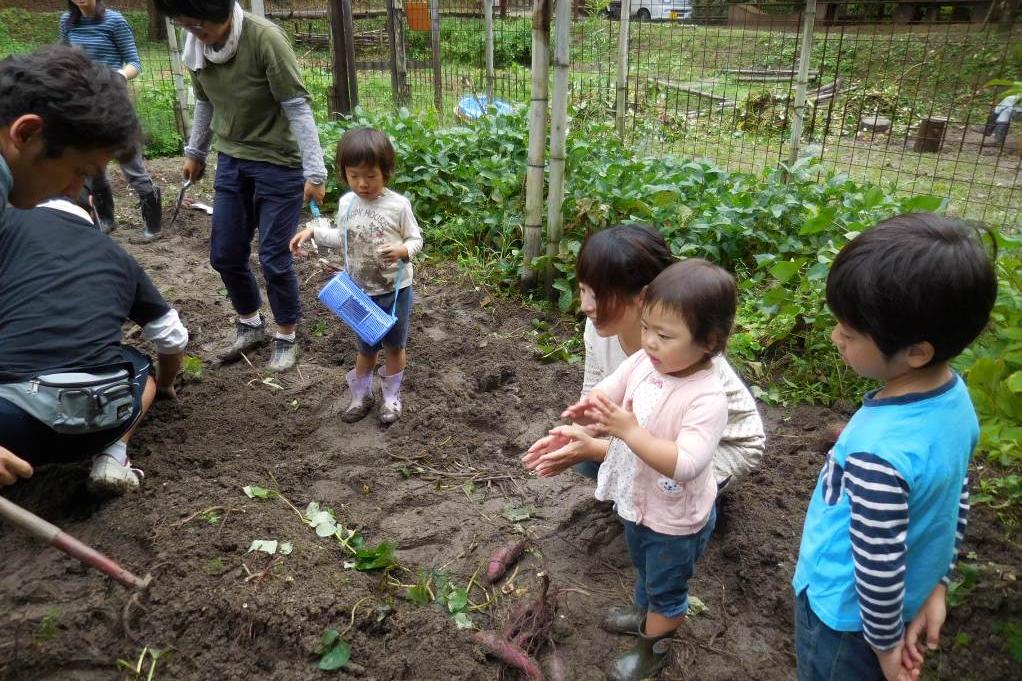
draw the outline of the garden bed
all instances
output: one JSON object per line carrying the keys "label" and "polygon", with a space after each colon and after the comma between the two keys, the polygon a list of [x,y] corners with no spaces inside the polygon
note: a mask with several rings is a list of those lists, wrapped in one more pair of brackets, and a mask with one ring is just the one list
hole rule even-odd
{"label": "garden bed", "polygon": [[[603,607],[629,602],[633,573],[615,515],[592,499],[592,483],[572,473],[543,481],[524,474],[517,458],[579,393],[581,365],[541,364],[534,349],[536,317],[557,331],[561,318],[538,313],[469,283],[445,263],[418,268],[403,419],[387,430],[370,418],[352,426],[339,420],[347,401],[342,377],[353,361],[353,337],[314,300],[325,275],[313,260],[299,264],[305,314],[300,371],[267,380],[265,349],[237,364],[217,368],[212,359],[226,340],[233,313],[208,260],[209,217],[184,209],[179,225],[161,241],[147,246],[127,245],[128,226],[113,235],[134,254],[181,313],[193,336],[187,353],[204,361],[179,390],[178,404],[156,404],[131,446],[132,456],[147,474],[140,493],[100,503],[86,494],[83,467],[45,469],[5,494],[123,562],[127,568],[156,577],[147,595],[131,605],[127,590],[3,525],[4,568],[0,580],[0,679],[32,680],[137,678],[114,667],[118,658],[135,662],[145,646],[168,651],[152,678],[197,681],[264,678],[285,681],[329,677],[317,669],[322,633],[335,628],[351,647],[351,663],[335,676],[368,679],[511,679],[456,626],[468,619],[478,628],[497,628],[517,601],[535,596],[542,570],[560,595],[555,640],[572,679],[602,679],[601,669],[629,640],[605,634],[596,624]],[[770,440],[763,466],[726,501],[717,533],[699,567],[691,590],[708,608],[684,625],[665,679],[792,679],[794,671],[790,585],[804,511],[822,459],[817,440],[824,424],[844,415],[814,406],[762,407]],[[1020,619],[1019,551],[989,510],[976,508],[965,545],[975,578],[957,592],[962,604],[952,611],[939,654],[932,656],[927,678],[1006,679],[1017,665],[1005,650]],[[300,514],[312,500],[333,508],[338,522],[361,533],[369,545],[393,541],[400,568],[366,573],[344,567],[350,556],[335,539],[318,537]],[[525,533],[532,549],[494,591],[479,586],[491,551]],[[177,189],[179,160],[165,159],[151,164],[168,197]],[[246,551],[256,539],[293,543],[288,556]],[[132,202],[117,176],[119,218],[127,223]],[[252,484],[277,491],[282,497],[250,498],[241,489]],[[192,198],[210,201],[208,178]]]}

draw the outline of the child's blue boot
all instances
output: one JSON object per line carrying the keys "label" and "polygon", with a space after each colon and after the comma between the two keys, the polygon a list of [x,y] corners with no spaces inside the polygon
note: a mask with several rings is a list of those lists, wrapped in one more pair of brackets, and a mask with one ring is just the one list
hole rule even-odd
{"label": "child's blue boot", "polygon": [[344,422],[350,423],[358,421],[365,417],[373,407],[375,401],[372,391],[373,375],[372,371],[363,376],[357,375],[354,368],[347,373],[346,378],[351,394],[351,403],[341,417]]}

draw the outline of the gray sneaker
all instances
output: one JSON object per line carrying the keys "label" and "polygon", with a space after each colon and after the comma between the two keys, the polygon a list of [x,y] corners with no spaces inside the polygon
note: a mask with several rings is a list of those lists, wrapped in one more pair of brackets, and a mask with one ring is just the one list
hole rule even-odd
{"label": "gray sneaker", "polygon": [[268,368],[273,371],[280,372],[286,371],[292,368],[296,363],[298,351],[297,345],[295,341],[291,341],[277,337],[273,341],[273,349],[271,358],[268,364]]}
{"label": "gray sneaker", "polygon": [[236,324],[236,337],[232,345],[220,355],[221,361],[230,361],[240,359],[242,353],[248,352],[264,344],[267,340],[265,320],[261,320],[260,325],[255,327],[238,321]]}

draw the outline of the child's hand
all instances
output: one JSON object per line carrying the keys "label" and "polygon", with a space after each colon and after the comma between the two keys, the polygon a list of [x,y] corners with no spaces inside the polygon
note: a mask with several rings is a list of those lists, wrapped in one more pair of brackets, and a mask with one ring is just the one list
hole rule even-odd
{"label": "child's hand", "polygon": [[305,257],[309,255],[308,251],[302,248],[303,243],[307,241],[313,237],[313,229],[309,228],[305,228],[298,232],[290,241],[289,248],[293,254],[301,257]]}
{"label": "child's hand", "polygon": [[908,669],[903,664],[903,655],[904,639],[894,648],[887,651],[874,651],[877,657],[886,681],[916,681],[920,675],[921,668]]}
{"label": "child's hand", "polygon": [[377,252],[380,257],[387,265],[395,262],[399,259],[407,260],[408,256],[408,252],[407,247],[403,244],[388,244],[378,248]]}
{"label": "child's hand", "polygon": [[632,410],[630,400],[623,408],[614,403],[605,395],[595,390],[590,396],[590,406],[586,413],[600,428],[604,432],[620,439],[625,440],[632,431],[639,428],[639,424]]}
{"label": "child's hand", "polygon": [[593,395],[599,392],[595,390],[575,404],[568,407],[562,412],[561,417],[562,418],[584,426],[592,425],[595,421],[586,414],[591,406],[591,402]]}
{"label": "child's hand", "polygon": [[[907,628],[905,633],[902,665],[910,670],[917,670],[921,668],[925,658],[921,648],[930,651],[936,651],[939,646],[940,631],[946,618],[946,597],[947,587],[942,584],[938,584],[931,593]],[[920,639],[920,635],[925,635],[925,643]]]}
{"label": "child's hand", "polygon": [[606,457],[606,441],[594,438],[584,427],[574,424],[559,426],[551,430],[548,435],[534,443],[522,459],[525,468],[533,471],[540,477],[551,477],[560,473],[572,466],[586,460],[599,461]]}

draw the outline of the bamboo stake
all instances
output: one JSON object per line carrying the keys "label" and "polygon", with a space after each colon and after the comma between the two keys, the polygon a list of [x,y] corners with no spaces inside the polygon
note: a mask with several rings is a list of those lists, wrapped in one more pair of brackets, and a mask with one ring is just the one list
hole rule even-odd
{"label": "bamboo stake", "polygon": [[547,246],[546,287],[548,299],[554,300],[554,269],[553,259],[557,255],[562,234],[563,222],[562,209],[564,194],[565,158],[567,123],[570,30],[572,15],[572,3],[567,0],[559,0],[555,6],[555,24],[554,83],[551,110],[550,157],[550,185],[548,194],[547,233]]}
{"label": "bamboo stake", "polygon": [[495,80],[494,59],[494,34],[493,11],[493,0],[481,0],[483,4],[483,10],[485,26],[485,57],[486,79],[486,93],[488,106],[492,105],[494,96],[494,84]]}
{"label": "bamboo stake", "polygon": [[434,92],[434,101],[438,123],[443,123],[443,98],[440,41],[440,25],[439,0],[430,0],[430,16],[433,78]]}
{"label": "bamboo stake", "polygon": [[[802,131],[804,123],[809,75],[809,62],[812,57],[812,46],[816,13],[816,0],[807,0],[803,19],[802,36],[798,61],[796,91],[793,115],[788,159],[789,165],[795,163],[798,159]],[[787,170],[783,175],[787,179]]]}
{"label": "bamboo stake", "polygon": [[177,99],[175,107],[179,125],[182,131],[183,138],[187,141],[191,131],[191,123],[189,101],[189,88],[185,86],[184,73],[184,68],[175,27],[168,18],[164,18],[172,69],[173,79]]}
{"label": "bamboo stake", "polygon": [[616,90],[616,127],[619,138],[623,139],[625,133],[627,81],[629,66],[628,59],[631,4],[631,0],[621,0],[621,5],[619,25],[618,56]]}
{"label": "bamboo stake", "polygon": [[537,275],[531,262],[540,255],[542,221],[545,138],[548,98],[549,76],[548,72],[549,52],[550,0],[533,0],[533,31],[531,73],[531,101],[529,115],[529,136],[526,183],[526,201],[524,226],[523,261],[520,274],[520,285],[523,291],[532,289],[536,284]]}

